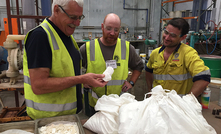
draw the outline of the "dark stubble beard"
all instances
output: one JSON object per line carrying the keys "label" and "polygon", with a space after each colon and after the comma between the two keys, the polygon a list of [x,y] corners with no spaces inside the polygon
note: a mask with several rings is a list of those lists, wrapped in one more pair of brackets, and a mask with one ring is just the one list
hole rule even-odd
{"label": "dark stubble beard", "polygon": [[[170,41],[170,46],[166,46],[166,47],[171,48],[177,47],[178,46],[180,42],[176,42],[176,44],[172,43],[174,44],[171,46],[172,42],[170,40],[169,43]],[[164,40],[165,40],[165,39],[164,38]],[[168,41],[167,40],[167,42],[168,42]],[[164,42],[163,43],[164,45]]]}
{"label": "dark stubble beard", "polygon": [[114,40],[110,40],[107,38],[111,36],[109,36],[105,34],[104,35],[103,37],[106,42],[111,44],[116,42],[118,38],[118,36],[119,34],[112,36],[110,37],[114,38]]}

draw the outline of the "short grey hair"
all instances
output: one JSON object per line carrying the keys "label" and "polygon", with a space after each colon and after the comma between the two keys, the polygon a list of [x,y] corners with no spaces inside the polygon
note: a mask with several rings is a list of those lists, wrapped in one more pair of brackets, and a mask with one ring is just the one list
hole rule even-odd
{"label": "short grey hair", "polygon": [[53,10],[55,5],[59,5],[65,8],[65,7],[70,1],[74,1],[81,7],[83,7],[84,1],[82,0],[53,0],[52,7],[52,13],[53,15]]}

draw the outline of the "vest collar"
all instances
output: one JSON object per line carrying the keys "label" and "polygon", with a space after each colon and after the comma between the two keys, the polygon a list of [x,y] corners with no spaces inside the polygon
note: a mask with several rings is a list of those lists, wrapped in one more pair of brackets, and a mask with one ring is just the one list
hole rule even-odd
{"label": "vest collar", "polygon": [[50,20],[49,20],[48,16],[46,19],[51,25],[55,30],[61,38],[66,38],[64,37],[68,38],[67,37],[69,38],[70,36],[65,35],[54,23]]}
{"label": "vest collar", "polygon": [[[159,53],[161,53],[166,47],[164,45],[160,48]],[[181,45],[181,43],[179,43],[179,44],[176,48],[174,52],[177,52]]]}

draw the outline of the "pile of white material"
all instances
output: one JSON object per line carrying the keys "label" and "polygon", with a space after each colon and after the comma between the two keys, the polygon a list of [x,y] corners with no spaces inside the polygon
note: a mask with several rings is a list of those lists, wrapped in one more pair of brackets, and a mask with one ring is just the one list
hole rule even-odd
{"label": "pile of white material", "polygon": [[18,129],[9,129],[11,130],[7,130],[1,133],[0,134],[35,134],[33,133],[22,130]]}
{"label": "pile of white material", "polygon": [[120,98],[117,94],[113,94],[107,95],[109,96],[104,95],[99,99],[98,100],[95,106],[95,110],[101,112],[98,112],[87,120],[87,121],[83,126],[99,134],[113,134],[117,133],[119,125],[118,120],[120,105],[121,107],[124,103],[125,104],[133,102],[138,102],[135,100],[135,96],[132,95],[128,93],[125,93],[120,96]]}
{"label": "pile of white material", "polygon": [[105,82],[110,81],[112,79],[112,75],[114,71],[114,69],[110,66],[108,67],[107,67],[105,71],[102,73],[106,75],[105,76],[103,79]]}
{"label": "pile of white material", "polygon": [[202,108],[197,100],[194,95],[190,94],[187,95],[182,98],[173,90],[167,93],[161,86],[156,86],[158,87],[153,88],[151,92],[152,96],[141,101],[136,101],[132,95],[126,93],[119,97],[114,96],[116,95],[102,96],[100,99],[99,98],[94,110],[99,111],[88,120],[83,126],[99,134],[103,133],[136,134],[174,134],[180,133],[187,134],[216,134],[216,131],[210,126],[202,115]]}
{"label": "pile of white material", "polygon": [[40,127],[39,130],[39,134],[79,134],[79,130],[76,122],[62,122],[58,121],[60,122],[54,122],[45,126]]}

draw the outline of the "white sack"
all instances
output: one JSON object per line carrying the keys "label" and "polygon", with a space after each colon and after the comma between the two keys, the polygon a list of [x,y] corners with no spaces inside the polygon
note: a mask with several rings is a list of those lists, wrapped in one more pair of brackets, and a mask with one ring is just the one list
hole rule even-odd
{"label": "white sack", "polygon": [[84,127],[96,133],[101,134],[117,134],[119,124],[116,122],[116,118],[115,116],[105,112],[100,111],[100,112],[95,113],[94,115],[89,118],[83,126]]}
{"label": "white sack", "polygon": [[193,94],[188,94],[182,98],[173,90],[167,93],[161,86],[157,86],[152,89],[151,96],[152,97],[146,98],[142,101],[136,101],[134,96],[128,93],[125,93],[120,96],[112,94],[108,96],[104,95],[98,101],[94,109],[100,110],[88,120],[83,126],[99,134],[113,134],[117,133],[122,134],[181,134],[216,134],[215,130],[208,124],[202,115],[202,110],[201,106]]}
{"label": "white sack", "polygon": [[[128,104],[121,106],[119,113],[120,124],[118,132],[120,134],[156,134],[154,133],[161,134],[176,134],[180,133],[185,134],[216,134],[215,130],[209,125],[203,117],[201,111],[202,110],[200,105],[193,94],[187,95],[182,98],[178,95],[174,89],[167,94],[160,85],[152,89],[152,97],[148,98],[141,102],[138,102],[136,108],[136,104],[133,104],[136,110],[130,110],[132,105]],[[130,118],[124,118],[122,119],[121,115],[127,116]]]}
{"label": "white sack", "polygon": [[95,110],[100,112],[95,113],[92,117],[91,116],[83,126],[88,129],[99,134],[117,134],[118,132],[119,123],[118,118],[119,109],[121,106],[121,105],[133,102],[138,102],[135,100],[135,96],[132,95],[128,93],[123,93],[119,98],[119,96],[115,94],[111,94],[107,96],[105,95],[104,95],[100,98],[98,100],[95,106]]}
{"label": "white sack", "polygon": [[[130,122],[138,115],[136,115],[140,109],[141,107],[142,109],[142,102],[140,101],[138,102],[134,102],[127,104],[122,105],[119,111],[119,126],[118,133],[120,134],[120,133],[124,134],[122,133],[127,132],[127,129],[132,126],[127,126],[132,123]],[[133,128],[137,126],[137,125],[131,127],[133,127]]]}

